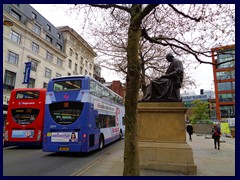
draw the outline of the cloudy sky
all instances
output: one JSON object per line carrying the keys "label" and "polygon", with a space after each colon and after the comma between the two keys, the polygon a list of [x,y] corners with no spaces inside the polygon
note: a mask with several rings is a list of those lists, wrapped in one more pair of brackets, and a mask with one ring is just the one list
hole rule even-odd
{"label": "cloudy sky", "polygon": [[[49,21],[55,26],[66,26],[66,25],[72,28],[82,36],[87,42],[91,44],[91,38],[89,38],[87,30],[82,28],[81,23],[83,24],[84,23],[84,19],[76,19],[74,15],[70,16],[71,15],[66,14],[66,5],[64,6],[59,6],[54,4],[48,5],[50,4],[32,4],[30,5],[34,8]],[[200,93],[200,89],[210,90],[214,90],[213,81],[213,77],[212,66],[208,64],[202,64],[196,67],[195,65],[192,69],[188,69],[191,75],[196,82],[197,87],[196,89],[188,90],[194,92],[198,95]],[[114,80],[120,80],[122,81],[120,77],[118,77],[114,71],[111,71],[103,68],[102,70],[102,74],[103,78],[105,78],[107,82]]]}

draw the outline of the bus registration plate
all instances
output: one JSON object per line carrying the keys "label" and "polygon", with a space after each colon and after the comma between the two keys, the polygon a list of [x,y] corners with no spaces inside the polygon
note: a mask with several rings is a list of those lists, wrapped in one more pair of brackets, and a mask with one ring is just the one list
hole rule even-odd
{"label": "bus registration plate", "polygon": [[59,147],[59,151],[69,151],[69,147]]}

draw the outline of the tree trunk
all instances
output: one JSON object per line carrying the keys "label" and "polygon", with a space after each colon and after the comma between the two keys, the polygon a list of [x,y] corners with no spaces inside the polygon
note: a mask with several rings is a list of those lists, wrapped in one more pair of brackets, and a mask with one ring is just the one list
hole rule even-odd
{"label": "tree trunk", "polygon": [[137,113],[138,93],[139,89],[140,67],[140,63],[138,51],[138,48],[141,35],[141,31],[140,24],[137,20],[137,16],[132,13],[131,16],[131,21],[128,32],[128,38],[127,55],[128,67],[126,85],[125,112],[126,115],[125,120],[125,126],[126,130],[125,137],[124,162],[124,167],[123,176],[140,176],[139,167],[138,144],[138,130]]}

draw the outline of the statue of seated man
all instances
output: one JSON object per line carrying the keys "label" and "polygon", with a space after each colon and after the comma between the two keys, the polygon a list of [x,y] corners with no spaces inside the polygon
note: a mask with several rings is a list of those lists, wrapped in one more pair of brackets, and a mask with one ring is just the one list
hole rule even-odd
{"label": "statue of seated man", "polygon": [[177,102],[181,101],[180,95],[180,91],[181,85],[183,81],[183,74],[184,74],[182,62],[176,58],[170,53],[166,54],[166,58],[170,64],[165,74],[160,77],[154,78],[147,87],[146,93],[141,101],[152,102]]}

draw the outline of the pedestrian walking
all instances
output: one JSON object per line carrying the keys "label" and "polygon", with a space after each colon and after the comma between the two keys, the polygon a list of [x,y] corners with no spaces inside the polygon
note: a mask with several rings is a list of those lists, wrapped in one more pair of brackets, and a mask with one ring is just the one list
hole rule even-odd
{"label": "pedestrian walking", "polygon": [[216,124],[214,124],[214,126],[212,130],[212,137],[214,140],[214,148],[220,150],[220,140],[221,132],[220,127]]}
{"label": "pedestrian walking", "polygon": [[186,130],[189,135],[189,141],[192,141],[192,137],[191,136],[193,133],[193,128],[191,124],[187,124],[186,129]]}

